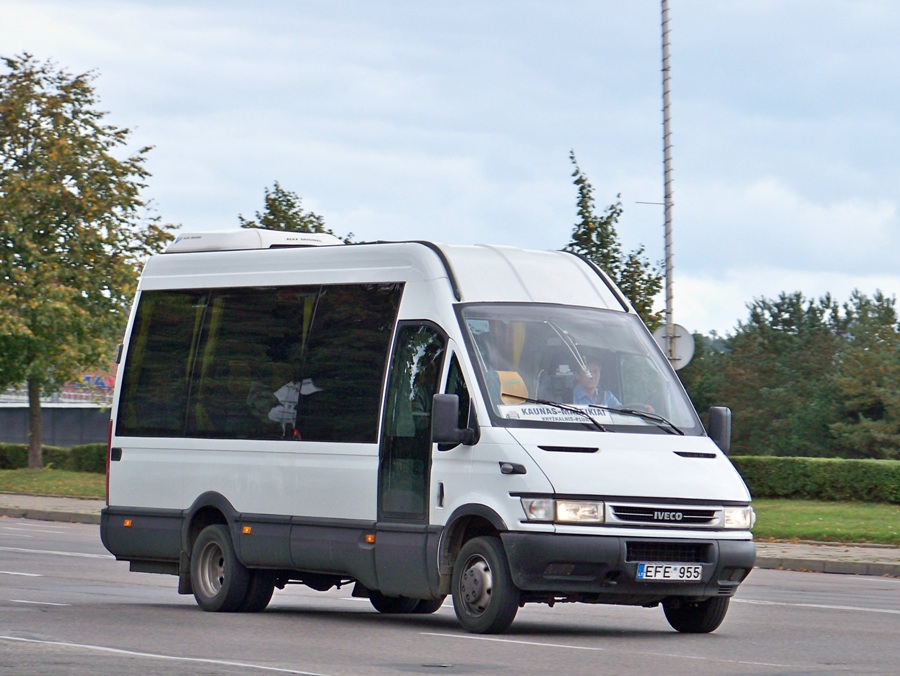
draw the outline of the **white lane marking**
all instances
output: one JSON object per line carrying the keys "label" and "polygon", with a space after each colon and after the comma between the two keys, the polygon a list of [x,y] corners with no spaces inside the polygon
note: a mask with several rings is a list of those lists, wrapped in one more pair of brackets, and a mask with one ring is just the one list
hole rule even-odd
{"label": "white lane marking", "polygon": [[30,573],[11,571],[0,571],[0,574],[11,575],[15,576],[38,577],[44,577],[40,574]]}
{"label": "white lane marking", "polygon": [[734,602],[752,605],[777,606],[797,607],[808,608],[847,611],[865,612],[887,614],[896,614],[900,615],[900,610],[892,609],[867,608],[847,606],[820,604],[779,602],[758,600],[738,599],[732,599]]}
{"label": "white lane marking", "polygon": [[19,553],[52,555],[84,558],[107,559],[113,560],[115,557],[109,555],[74,552],[54,551],[50,550],[30,549],[10,547],[0,547],[0,551],[5,551]]}
{"label": "white lane marking", "polygon": [[10,599],[10,603],[16,603],[34,605],[59,606],[64,607],[68,607],[72,604],[61,603],[47,602],[43,602],[27,600],[14,599]]}
{"label": "white lane marking", "polygon": [[561,644],[519,640],[466,635],[425,632],[421,632],[422,635],[449,638],[476,640],[514,644],[518,644],[539,647],[562,648],[566,649],[596,651],[606,652],[606,648],[573,645],[569,644]]}
{"label": "white lane marking", "polygon": [[161,654],[149,653],[127,650],[95,645],[31,639],[0,635],[0,640],[55,646],[59,647],[89,650],[132,657],[138,657],[163,660],[217,665],[252,669],[292,674],[303,676],[325,676],[318,673],[255,664],[205,658],[195,658]]}
{"label": "white lane marking", "polygon": [[53,530],[30,527],[28,528],[24,527],[20,527],[4,526],[1,530],[8,531],[13,531],[36,532],[44,534],[65,534],[65,531],[59,530]]}
{"label": "white lane marking", "polygon": [[[437,637],[487,641],[512,644],[524,645],[542,648],[557,648],[575,650],[582,650],[602,652],[610,652],[606,648],[539,642],[487,637],[483,636],[463,635],[425,632],[421,632],[421,635],[433,636]],[[707,662],[719,662],[723,663],[784,668],[790,666],[786,664],[758,662],[743,660],[732,660],[688,655],[642,651],[641,655],[646,656],[695,660],[701,660]]]}

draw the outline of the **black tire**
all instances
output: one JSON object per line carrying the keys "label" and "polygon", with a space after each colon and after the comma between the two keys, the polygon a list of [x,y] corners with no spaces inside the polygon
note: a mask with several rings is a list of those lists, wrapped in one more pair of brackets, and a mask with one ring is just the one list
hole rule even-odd
{"label": "black tire", "polygon": [[369,591],[369,599],[372,605],[378,612],[386,614],[404,614],[413,612],[419,603],[419,600],[401,596],[392,597],[384,595],[376,591]]}
{"label": "black tire", "polygon": [[191,560],[191,573],[193,593],[197,603],[203,610],[214,612],[232,612],[240,610],[246,598],[250,581],[249,572],[238,559],[235,553],[227,526],[216,524],[203,529],[194,544]]}
{"label": "black tire", "polygon": [[729,606],[730,597],[713,597],[700,602],[676,598],[664,599],[662,606],[667,620],[672,627],[681,633],[709,633],[718,628],[724,619]]}
{"label": "black tire", "polygon": [[433,614],[442,607],[445,597],[442,597],[438,599],[428,600],[419,600],[412,612],[415,614]]}
{"label": "black tire", "polygon": [[249,581],[247,593],[241,605],[238,609],[241,612],[261,612],[267,607],[273,595],[275,586],[275,576],[273,572],[262,570],[249,570]]}
{"label": "black tire", "polygon": [[452,597],[455,611],[460,624],[468,631],[475,633],[502,633],[512,624],[518,609],[520,593],[513,583],[506,554],[499,539],[492,537],[479,537],[471,540],[463,546],[455,562],[452,578]]}

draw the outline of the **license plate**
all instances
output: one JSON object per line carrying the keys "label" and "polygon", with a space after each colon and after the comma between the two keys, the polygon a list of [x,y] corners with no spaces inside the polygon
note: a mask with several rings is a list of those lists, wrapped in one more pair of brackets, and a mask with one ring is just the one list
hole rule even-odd
{"label": "license plate", "polygon": [[681,564],[673,563],[638,563],[636,580],[657,581],[669,581],[678,582],[697,581],[701,580],[702,574],[702,566],[698,565]]}

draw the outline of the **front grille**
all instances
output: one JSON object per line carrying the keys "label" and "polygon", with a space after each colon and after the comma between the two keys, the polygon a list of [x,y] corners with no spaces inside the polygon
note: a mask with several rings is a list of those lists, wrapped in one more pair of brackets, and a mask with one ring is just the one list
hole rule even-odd
{"label": "front grille", "polygon": [[631,562],[689,563],[712,563],[711,545],[703,543],[680,543],[644,541],[636,542],[628,541],[626,545],[626,561]]}
{"label": "front grille", "polygon": [[704,527],[708,528],[720,526],[721,521],[721,511],[715,508],[688,508],[676,506],[637,505],[627,504],[610,504],[609,508],[610,522],[623,524],[650,525],[668,527]]}

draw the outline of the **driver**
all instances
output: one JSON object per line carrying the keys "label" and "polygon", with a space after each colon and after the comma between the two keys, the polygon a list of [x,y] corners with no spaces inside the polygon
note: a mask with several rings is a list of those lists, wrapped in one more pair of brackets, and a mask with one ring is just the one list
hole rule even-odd
{"label": "driver", "polygon": [[577,405],[593,405],[616,408],[621,407],[621,403],[613,393],[607,390],[603,390],[599,388],[601,369],[596,359],[591,359],[586,362],[587,371],[576,366],[574,370],[576,383],[574,384],[572,402]]}

